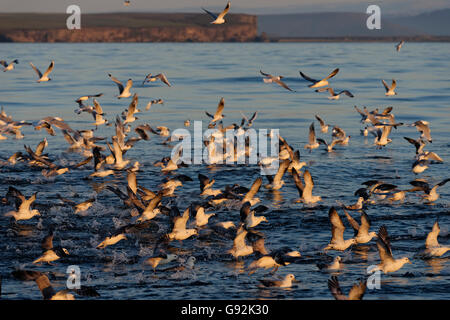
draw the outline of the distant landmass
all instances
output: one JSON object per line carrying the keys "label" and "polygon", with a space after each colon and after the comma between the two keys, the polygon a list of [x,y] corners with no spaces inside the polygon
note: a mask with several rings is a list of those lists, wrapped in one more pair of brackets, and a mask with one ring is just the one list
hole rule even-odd
{"label": "distant landmass", "polygon": [[222,25],[210,25],[211,18],[207,14],[185,13],[121,13],[85,14],[81,15],[81,30],[67,30],[66,21],[69,15],[65,14],[0,13],[0,41],[21,42],[226,42],[238,42],[257,41],[257,16],[242,14],[227,14],[227,23]]}
{"label": "distant landmass", "polygon": [[239,42],[262,41],[397,41],[401,39],[409,41],[450,41],[450,8],[411,16],[381,16],[381,30],[369,30],[366,26],[367,14],[350,12],[331,12],[264,15],[230,14],[226,16],[227,23],[220,25],[211,25],[209,16],[202,13],[117,13],[85,14],[81,15],[81,30],[68,30],[66,24],[67,14],[17,13],[0,13],[0,42],[170,42]]}
{"label": "distant landmass", "polygon": [[258,34],[265,33],[270,38],[330,38],[334,37],[341,38],[345,37],[350,38],[352,37],[359,38],[407,37],[429,39],[435,37],[450,36],[450,9],[445,9],[413,16],[395,16],[385,17],[381,15],[381,30],[369,30],[365,24],[369,15],[364,13],[350,13],[340,12],[318,13],[283,14],[279,15],[262,15],[258,16]]}

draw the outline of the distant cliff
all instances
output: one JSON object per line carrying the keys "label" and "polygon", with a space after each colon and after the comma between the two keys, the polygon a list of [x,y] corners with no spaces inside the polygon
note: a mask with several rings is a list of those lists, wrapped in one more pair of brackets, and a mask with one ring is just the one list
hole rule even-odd
{"label": "distant cliff", "polygon": [[240,14],[231,14],[226,17],[227,22],[222,25],[211,25],[209,16],[205,14],[186,14],[118,13],[110,14],[87,14],[81,16],[81,30],[68,30],[65,25],[68,15],[56,14],[0,14],[0,41],[21,42],[244,42],[258,40],[257,29],[257,20],[256,16]]}

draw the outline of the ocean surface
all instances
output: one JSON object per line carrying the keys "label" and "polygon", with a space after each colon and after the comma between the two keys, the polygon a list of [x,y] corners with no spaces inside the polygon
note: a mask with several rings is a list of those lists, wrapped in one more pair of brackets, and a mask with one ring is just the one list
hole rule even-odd
{"label": "ocean surface", "polygon": [[[0,273],[3,279],[2,299],[43,299],[35,283],[16,280],[10,274],[16,268],[46,271],[55,289],[64,289],[66,281],[66,268],[71,265],[80,266],[81,284],[95,287],[103,299],[334,299],[326,284],[331,275],[337,275],[345,293],[365,275],[368,267],[380,261],[375,241],[340,252],[322,252],[332,236],[327,211],[339,201],[349,205],[356,202],[355,192],[364,181],[375,179],[394,184],[403,190],[411,187],[409,182],[417,178],[425,179],[432,185],[450,177],[450,43],[406,43],[400,52],[395,52],[394,43],[284,43],[131,44],[11,44],[1,43],[0,58],[8,61],[20,59],[14,71],[0,72],[0,104],[14,120],[26,120],[34,123],[47,116],[62,117],[74,130],[94,129],[92,116],[86,113],[76,114],[77,105],[74,100],[82,95],[104,93],[98,100],[111,123],[127,108],[132,98],[117,99],[118,87],[108,78],[108,72],[125,83],[130,77],[135,81],[131,92],[139,95],[139,119],[131,125],[130,137],[138,136],[133,129],[139,124],[149,123],[153,127],[164,125],[173,130],[182,127],[186,119],[203,121],[205,130],[209,121],[204,112],[214,113],[221,97],[225,98],[224,125],[241,122],[241,111],[248,116],[258,111],[253,129],[277,129],[293,148],[300,150],[302,161],[306,161],[315,183],[313,194],[322,196],[323,201],[315,205],[297,204],[298,194],[291,175],[286,172],[284,185],[278,192],[261,188],[257,195],[268,210],[257,215],[265,215],[268,221],[254,228],[264,235],[268,251],[287,246],[302,253],[302,258],[270,275],[268,270],[260,270],[249,276],[247,267],[255,258],[255,254],[236,261],[226,252],[233,247],[233,240],[217,237],[198,237],[170,244],[169,250],[184,259],[194,255],[196,262],[194,271],[154,271],[142,262],[152,254],[157,239],[168,231],[168,216],[160,215],[154,219],[160,230],[128,235],[128,239],[102,250],[95,249],[105,236],[131,221],[130,211],[116,195],[104,188],[107,184],[126,190],[126,171],[103,178],[86,179],[93,171],[93,163],[55,177],[45,179],[39,168],[32,168],[22,161],[14,166],[4,162],[0,168],[0,196],[4,197],[10,185],[18,188],[27,198],[38,191],[36,205],[42,216],[14,224],[4,214],[14,209],[11,205],[0,205]],[[438,259],[424,260],[413,257],[424,248],[426,236],[438,218],[441,231],[438,242],[450,245],[450,183],[439,188],[440,198],[431,205],[422,203],[421,192],[409,193],[404,203],[379,202],[366,207],[374,232],[385,224],[390,236],[394,258],[408,256],[412,262],[393,274],[381,274],[381,288],[367,290],[364,299],[450,299],[450,252]],[[361,118],[355,107],[372,109],[392,106],[397,121],[410,124],[418,120],[429,120],[433,142],[424,149],[436,152],[444,161],[417,175],[411,171],[416,149],[402,137],[419,138],[416,127],[402,126],[391,131],[392,143],[379,150],[373,144],[373,136],[360,136]],[[194,179],[176,190],[175,197],[163,198],[163,205],[177,205],[182,213],[191,202],[200,200],[197,175],[201,173],[215,179],[214,189],[236,184],[249,187],[261,173],[256,165],[222,165],[210,167],[204,164],[179,169],[174,173],[187,175]],[[5,161],[16,151],[25,153],[24,144],[34,149],[45,137],[49,141],[45,153],[59,165],[72,165],[85,158],[80,154],[67,152],[68,145],[58,128],[53,136],[25,125],[21,141],[9,135],[7,140],[0,141],[0,160]],[[138,141],[125,157],[142,165],[137,175],[138,184],[156,192],[165,175],[153,163],[170,154],[171,148],[160,143],[166,139],[152,134],[150,141]],[[315,114],[320,115],[328,124],[341,126],[351,138],[348,146],[335,146],[335,152],[327,153],[322,146],[310,153],[304,147],[308,140],[308,127],[315,121],[316,135],[330,142],[332,133],[322,134]],[[344,96],[335,101],[327,99],[327,93],[315,93],[299,75],[299,70],[313,78],[324,78],[336,67],[341,70],[330,82],[335,91],[346,89],[354,94],[354,99]],[[55,228],[54,243],[67,249],[70,255],[49,265],[33,265],[32,261],[42,254],[41,241],[51,227]],[[301,282],[288,289],[265,289],[259,287],[259,279],[282,277],[291,272]],[[210,211],[216,213],[209,224],[230,220],[239,223],[239,207],[222,206]],[[73,208],[60,202],[57,193],[78,203],[95,196],[95,204],[83,215],[75,214]],[[263,83],[260,71],[284,76],[284,82],[296,92],[290,92],[277,85]],[[330,261],[339,254],[343,260],[343,269],[333,273],[320,271],[316,264]],[[44,73],[52,59],[56,63],[49,82],[38,84],[30,60]],[[157,82],[141,86],[145,76],[165,72],[173,87]],[[397,96],[387,98],[380,79],[389,82],[394,78],[397,82]],[[94,134],[110,141],[114,133],[114,126],[102,125]],[[344,238],[354,236],[341,208],[337,209],[346,227]],[[165,101],[145,112],[148,101],[161,98]],[[165,267],[178,265],[182,261],[175,261]],[[353,216],[359,221],[359,213],[353,212]]]}

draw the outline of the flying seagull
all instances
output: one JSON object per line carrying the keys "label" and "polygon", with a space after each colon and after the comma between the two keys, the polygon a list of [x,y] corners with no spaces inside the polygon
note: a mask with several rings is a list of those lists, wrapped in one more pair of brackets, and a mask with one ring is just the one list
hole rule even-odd
{"label": "flying seagull", "polygon": [[311,152],[313,151],[311,150],[319,147],[319,143],[317,142],[315,133],[314,122],[310,125],[309,132],[309,143],[304,146],[305,149],[310,149],[310,153]]}
{"label": "flying seagull", "polygon": [[404,43],[404,40],[401,40],[396,46],[396,50],[398,53],[401,49]]}
{"label": "flying seagull", "polygon": [[396,82],[393,78],[392,80],[392,84],[390,88],[384,80],[381,80],[384,86],[386,91],[385,95],[387,96],[391,96],[396,95],[398,94],[394,91],[396,87]]}
{"label": "flying seagull", "polygon": [[34,69],[37,74],[38,74],[39,78],[37,81],[38,82],[44,82],[52,80],[52,79],[47,76],[52,72],[52,71],[54,67],[54,61],[51,61],[51,62],[48,68],[44,74],[42,74],[38,68],[34,66],[32,62],[30,62],[31,67]]}
{"label": "flying seagull", "polygon": [[393,258],[389,237],[386,227],[384,225],[379,228],[378,236],[377,245],[381,261],[381,263],[377,265],[376,269],[372,269],[372,271],[378,270],[382,271],[386,274],[387,273],[394,272],[398,270],[403,267],[403,265],[407,263],[411,263],[407,257],[396,259]]}
{"label": "flying seagull", "polygon": [[218,15],[215,14],[203,8],[202,9],[211,16],[211,17],[215,20],[209,23],[213,24],[221,24],[225,23],[224,17],[228,12],[229,11],[231,2],[228,2],[224,10]]}
{"label": "flying seagull", "polygon": [[410,182],[410,184],[414,186],[413,190],[411,191],[422,191],[426,194],[423,196],[424,200],[425,200],[429,202],[433,202],[440,198],[438,192],[437,194],[437,189],[445,184],[450,181],[450,178],[447,178],[432,187],[426,182],[421,180],[415,180]]}
{"label": "flying seagull", "polygon": [[288,90],[292,92],[295,91],[290,88],[283,82],[280,80],[285,77],[281,76],[274,76],[270,74],[265,73],[260,70],[260,73],[266,77],[267,78],[263,78],[263,81],[266,83],[272,83],[274,82],[278,84]]}
{"label": "flying seagull", "polygon": [[319,121],[321,128],[321,132],[323,133],[327,133],[329,128],[329,126],[327,123],[326,125],[324,121],[319,115],[315,115],[315,118]]}
{"label": "flying seagull", "polygon": [[351,238],[344,241],[344,235],[345,227],[338,213],[334,207],[331,207],[329,211],[329,219],[332,226],[332,238],[330,242],[323,250],[328,250],[332,249],[336,250],[343,251],[352,245],[357,243],[357,240],[355,238]]}
{"label": "flying seagull", "polygon": [[131,96],[130,90],[133,84],[133,83],[132,79],[128,79],[125,89],[122,83],[116,78],[110,74],[108,74],[112,81],[114,81],[117,85],[119,89],[119,96],[117,96],[118,99],[123,98],[127,98]]}
{"label": "flying seagull", "polygon": [[3,72],[9,71],[14,69],[14,64],[18,64],[20,62],[16,59],[14,60],[8,64],[5,60],[0,60],[0,64],[3,65],[4,69],[3,71],[5,71]]}
{"label": "flying seagull", "polygon": [[164,73],[160,73],[154,76],[153,77],[151,73],[149,73],[144,80],[142,84],[143,86],[145,82],[154,82],[158,80],[158,79],[167,85],[167,86],[171,87],[171,85]]}
{"label": "flying seagull", "polygon": [[300,71],[299,72],[302,77],[306,80],[311,82],[314,84],[312,84],[307,87],[313,88],[317,88],[329,85],[328,80],[329,79],[333,77],[339,72],[339,68],[333,70],[327,77],[321,80],[318,80],[310,78]]}
{"label": "flying seagull", "polygon": [[224,99],[223,96],[219,102],[218,106],[214,115],[212,115],[205,111],[206,115],[213,119],[210,122],[210,124],[216,123],[217,121],[222,120],[224,116],[222,113],[225,105],[224,103]]}
{"label": "flying seagull", "polygon": [[420,120],[415,122],[410,126],[415,126],[416,128],[421,134],[420,138],[424,138],[427,139],[428,142],[432,143],[432,139],[430,131],[429,123],[428,121]]}

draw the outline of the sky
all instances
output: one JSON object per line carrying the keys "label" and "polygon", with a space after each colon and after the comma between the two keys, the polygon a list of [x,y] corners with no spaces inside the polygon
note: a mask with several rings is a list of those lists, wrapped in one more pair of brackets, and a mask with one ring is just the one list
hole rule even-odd
{"label": "sky", "polygon": [[[321,0],[232,0],[230,12],[256,14],[299,13],[305,12],[336,11],[364,12],[369,5],[374,4],[379,5],[384,14],[394,14],[409,15],[446,8],[450,8],[450,0],[433,0],[429,1],[415,0]],[[130,0],[132,4],[128,7],[123,6],[123,0],[5,0],[1,0],[0,12],[41,12],[64,13],[69,5],[75,4],[80,6],[82,12],[88,13],[99,12],[124,12],[128,11],[165,12],[201,12],[201,6],[216,11],[224,8],[227,0]]]}

